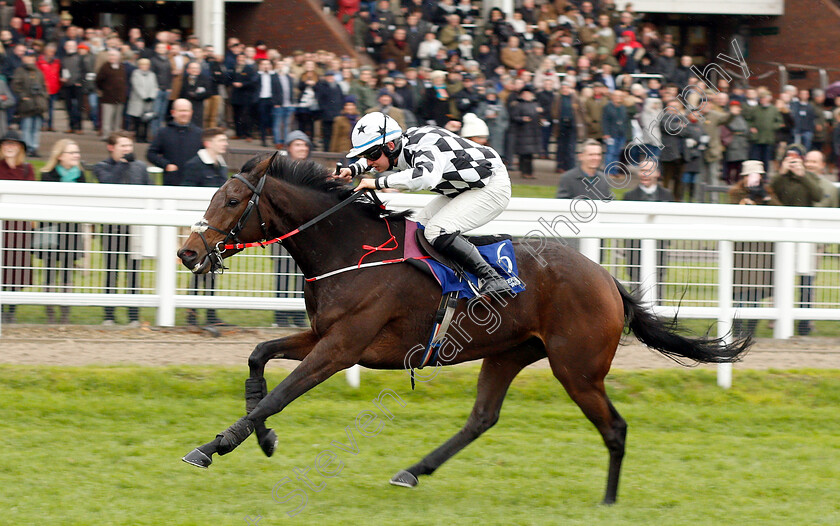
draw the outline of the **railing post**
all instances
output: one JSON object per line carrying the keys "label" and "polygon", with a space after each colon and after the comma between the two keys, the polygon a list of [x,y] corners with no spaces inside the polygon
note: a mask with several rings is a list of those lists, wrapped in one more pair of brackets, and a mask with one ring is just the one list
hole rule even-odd
{"label": "railing post", "polygon": [[640,284],[641,298],[646,305],[653,306],[657,304],[658,297],[658,278],[656,266],[657,258],[656,256],[657,244],[656,240],[650,239],[642,239],[640,245]]}
{"label": "railing post", "polygon": [[360,384],[360,366],[357,364],[349,368],[346,372],[346,378],[348,385],[354,388],[359,388]]}
{"label": "railing post", "polygon": [[580,238],[580,252],[585,256],[596,263],[600,264],[600,246],[601,240],[597,238]]}
{"label": "railing post", "polygon": [[[733,312],[732,303],[733,294],[734,242],[721,239],[718,243],[718,285],[718,337],[724,338],[725,343],[730,344],[733,338],[732,331]],[[717,365],[717,384],[724,389],[730,388],[732,384],[732,371],[733,367],[731,363],[723,363]]]}
{"label": "railing post", "polygon": [[[158,231],[158,252],[156,261],[157,273],[157,291],[159,299],[156,322],[158,326],[166,327],[175,326],[175,307],[176,273],[175,257],[177,250],[177,237],[178,227],[170,226],[159,226]],[[161,207],[164,210],[175,210],[177,203],[172,200],[164,200]]]}
{"label": "railing post", "polygon": [[[779,314],[774,326],[774,339],[786,339],[793,336],[794,319],[793,318],[795,282],[795,244],[791,242],[776,242],[775,246],[774,293],[774,301]],[[783,226],[787,228],[792,226],[793,220],[783,220]]]}

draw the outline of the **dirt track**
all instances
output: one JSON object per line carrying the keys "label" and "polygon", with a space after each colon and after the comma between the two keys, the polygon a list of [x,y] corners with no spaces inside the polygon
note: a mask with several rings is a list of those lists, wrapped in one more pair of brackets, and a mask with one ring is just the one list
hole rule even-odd
{"label": "dirt track", "polygon": [[[271,329],[232,329],[216,337],[198,329],[145,327],[132,329],[118,327],[72,326],[17,326],[3,325],[0,341],[0,363],[43,365],[77,365],[106,364],[171,365],[175,364],[230,365],[245,366],[249,355],[257,343],[291,334],[291,330]],[[759,340],[738,368],[759,369],[825,368],[840,369],[840,338],[799,337],[785,341],[768,339]],[[673,362],[631,340],[631,344],[620,347],[613,365],[614,369],[632,370],[677,367]],[[295,362],[283,360],[273,366],[294,367]],[[547,367],[547,361],[542,360],[533,367]]]}

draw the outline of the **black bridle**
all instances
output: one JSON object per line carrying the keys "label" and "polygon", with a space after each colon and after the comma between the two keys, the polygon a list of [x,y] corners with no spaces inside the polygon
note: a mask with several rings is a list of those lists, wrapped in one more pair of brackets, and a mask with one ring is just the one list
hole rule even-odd
{"label": "black bridle", "polygon": [[[242,182],[253,192],[249,202],[233,229],[228,232],[222,230],[211,225],[203,218],[191,227],[191,231],[198,234],[206,248],[211,267],[209,272],[222,274],[225,269],[222,254],[229,249],[242,249],[255,246],[263,247],[268,244],[276,243],[282,243],[282,240],[297,234],[315,224],[365,195],[382,210],[386,208],[373,190],[367,189],[355,192],[349,197],[297,228],[279,237],[269,240],[267,229],[259,208],[260,197],[265,184],[267,173],[263,175],[255,187],[239,173],[238,173],[231,178]],[[239,240],[237,235],[244,229],[251,213],[256,210],[263,236],[259,241],[252,243],[246,243]],[[226,237],[211,248],[203,233],[209,229],[221,234]],[[341,166],[337,166],[337,172]]]}
{"label": "black bridle", "polygon": [[[223,273],[226,268],[223,263],[223,253],[231,242],[235,244],[243,244],[238,238],[239,233],[244,229],[252,213],[255,209],[263,235],[262,240],[268,239],[268,232],[259,207],[259,202],[265,183],[267,174],[263,175],[254,187],[240,172],[231,177],[240,181],[252,191],[248,204],[234,227],[227,232],[211,225],[203,218],[190,229],[199,235],[206,249],[211,266],[210,273]],[[208,229],[224,235],[224,239],[211,248],[203,233]]]}

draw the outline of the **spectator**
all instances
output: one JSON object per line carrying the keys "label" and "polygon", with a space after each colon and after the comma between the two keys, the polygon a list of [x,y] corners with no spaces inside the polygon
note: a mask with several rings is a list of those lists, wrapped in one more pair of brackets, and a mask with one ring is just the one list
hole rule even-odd
{"label": "spectator", "polygon": [[150,69],[155,75],[158,86],[158,92],[154,104],[154,110],[157,116],[152,122],[151,129],[152,136],[156,136],[160,127],[165,124],[170,99],[172,91],[173,71],[173,63],[168,51],[167,43],[162,42],[157,42],[154,48],[154,53],[150,59]]}
{"label": "spectator", "polygon": [[319,80],[315,62],[308,59],[304,65],[304,71],[301,75],[298,82],[298,91],[300,95],[296,112],[296,120],[301,131],[309,137],[314,137],[315,123],[320,118],[320,109],[315,88]]}
{"label": "spectator", "polygon": [[53,5],[52,0],[42,0],[37,8],[38,11],[32,14],[31,20],[39,20],[42,28],[42,34],[38,38],[51,43],[57,41],[57,29],[60,25],[60,21],[59,17],[53,10]]}
{"label": "spectator", "polygon": [[460,132],[460,136],[481,145],[488,145],[489,129],[485,122],[472,113],[468,113],[463,116],[463,123]]}
{"label": "spectator", "polygon": [[[13,291],[32,284],[31,245],[32,239],[30,221],[3,221],[2,225],[3,239],[2,262],[2,285],[4,291]],[[22,180],[35,181],[33,166],[25,162],[26,144],[17,132],[10,130],[0,140],[0,180]],[[16,305],[3,305],[2,323],[15,323]],[[34,56],[31,64],[34,66]]]}
{"label": "spectator", "polygon": [[729,103],[731,117],[721,130],[721,144],[725,147],[724,160],[724,167],[722,178],[727,184],[735,184],[740,178],[738,174],[742,163],[749,157],[749,143],[748,138],[749,126],[742,113],[742,106],[739,101],[734,100]]}
{"label": "spectator", "polygon": [[244,54],[236,55],[236,65],[230,72],[231,78],[231,86],[230,103],[232,107],[236,134],[235,139],[244,139],[251,142],[251,124],[252,107],[258,94],[258,75],[253,66],[247,63],[247,58]]}
{"label": "spectator", "polygon": [[438,70],[433,72],[430,77],[430,84],[426,89],[423,102],[419,109],[419,116],[428,123],[443,127],[450,119],[451,112],[450,105],[450,93],[446,85],[447,72]]}
{"label": "spectator", "polygon": [[[674,202],[674,195],[667,189],[658,184],[660,173],[659,164],[655,158],[647,158],[638,165],[639,185],[625,194],[623,200],[628,201],[663,202]],[[640,240],[627,240],[624,246],[627,251],[627,262],[630,279],[637,287],[641,285],[641,244]],[[668,262],[667,251],[669,245],[668,241],[660,240],[657,243],[657,273],[657,298],[661,300],[664,296],[664,285],[666,278]]]}
{"label": "spectator", "polygon": [[555,108],[556,91],[554,75],[544,75],[541,81],[541,88],[536,93],[536,100],[539,106],[544,109],[543,117],[540,121],[540,158],[548,159],[548,152],[552,131],[555,127],[552,121],[553,112]]}
{"label": "spectator", "polygon": [[605,172],[611,176],[615,171],[617,162],[621,160],[621,156],[630,134],[630,124],[626,107],[624,103],[625,97],[625,92],[618,89],[611,94],[611,102],[604,106],[602,118],[603,140],[606,145]]}
{"label": "spectator", "polygon": [[[683,156],[683,171],[681,180],[688,193],[687,202],[690,202],[697,197],[696,184],[703,169],[704,160],[703,156],[708,142],[708,137],[704,133],[702,125],[694,112],[688,114],[688,122],[680,134],[683,138],[681,151]],[[685,197],[681,188],[677,186],[674,194],[677,201],[683,201]]]}
{"label": "spectator", "polygon": [[326,150],[332,137],[332,128],[334,120],[341,112],[344,104],[344,94],[336,79],[337,72],[333,70],[327,70],[322,79],[317,82],[314,87],[317,101],[320,113],[322,142]]}
{"label": "spectator", "polygon": [[[773,242],[735,242],[733,246],[734,263],[733,292],[736,308],[749,307],[758,307],[764,298],[772,295],[774,246]],[[764,169],[762,161],[748,160],[743,163],[740,181],[729,190],[730,203],[745,205],[776,205],[780,204],[773,193],[772,189],[763,183]],[[732,330],[734,337],[741,337],[753,334],[757,325],[757,319],[745,320],[735,319]]]}
{"label": "spectator", "polygon": [[128,82],[125,64],[121,62],[120,51],[112,49],[107,52],[107,62],[103,64],[97,73],[95,81],[97,89],[101,92],[100,102],[102,109],[102,134],[108,138],[113,131],[122,129],[123,113],[128,91]]}
{"label": "spectator", "polygon": [[751,159],[761,160],[764,166],[764,173],[770,170],[770,164],[773,154],[773,149],[776,139],[776,131],[783,127],[784,123],[781,115],[772,102],[772,95],[765,91],[759,96],[759,104],[750,108],[745,117],[750,127],[750,140],[752,144],[750,155]]}
{"label": "spectator", "polygon": [[54,131],[53,124],[53,112],[55,103],[59,96],[59,92],[61,88],[61,74],[62,66],[61,62],[56,56],[57,49],[55,43],[49,43],[44,48],[44,53],[38,57],[36,64],[43,74],[45,81],[48,97],[47,127],[47,131]]}
{"label": "spectator", "polygon": [[353,95],[356,99],[359,112],[363,114],[376,104],[377,93],[372,86],[374,82],[372,75],[372,69],[368,66],[363,66],[359,71],[357,79],[352,82],[348,95]]}
{"label": "spectator", "polygon": [[[663,117],[663,104],[661,99],[650,97],[644,100],[642,111],[638,113],[637,118],[642,133],[641,138],[647,152],[658,160],[660,156],[660,144],[662,144],[662,131],[659,125],[660,121]],[[660,174],[657,171],[657,181]]]}
{"label": "spectator", "polygon": [[83,43],[78,45],[78,52],[81,58],[85,73],[84,80],[82,84],[83,93],[87,101],[88,115],[94,130],[99,130],[101,125],[99,114],[99,95],[95,84],[96,72],[94,68],[95,56],[90,53],[90,48],[87,44]]}
{"label": "spectator", "polygon": [[804,89],[799,91],[799,98],[793,101],[790,108],[794,123],[793,132],[793,141],[798,144],[802,145],[806,151],[811,150],[815,134],[817,131],[817,122],[820,116],[816,108],[809,101],[810,95],[809,91]]}
{"label": "spectator", "polygon": [[608,92],[606,86],[600,82],[593,83],[593,96],[589,98],[583,103],[583,107],[587,134],[589,139],[601,140],[603,136],[602,121],[604,109],[608,102],[607,94]]}
{"label": "spectator", "polygon": [[540,122],[546,113],[536,100],[533,88],[527,84],[520,93],[518,102],[510,108],[510,116],[512,130],[511,134],[515,141],[514,151],[518,156],[521,175],[525,179],[535,179],[533,172],[533,155],[539,155],[541,148],[541,139]]}
{"label": "spectator", "polygon": [[182,185],[183,177],[180,170],[188,160],[195,156],[202,145],[201,140],[201,129],[191,122],[193,112],[191,103],[185,99],[178,99],[173,102],[171,112],[173,119],[168,126],[160,130],[147,151],[147,159],[153,164],[164,170],[163,184],[177,186]]}
{"label": "spectator", "polygon": [[813,89],[811,98],[812,98],[811,104],[814,108],[816,114],[815,127],[815,132],[812,147],[813,150],[823,151],[825,145],[829,138],[828,134],[829,130],[829,124],[833,118],[831,112],[825,105],[826,101],[825,92],[819,89]]}
{"label": "spectator", "polygon": [[577,95],[569,81],[562,81],[559,96],[557,97],[552,111],[552,115],[555,122],[557,141],[556,168],[557,173],[562,173],[574,168],[576,147],[578,138],[583,139],[586,135],[585,116]]}
{"label": "spectator", "polygon": [[[228,169],[223,157],[228,147],[228,139],[222,128],[210,128],[202,132],[201,139],[203,148],[197,151],[196,155],[186,162],[183,169],[183,186],[206,187],[220,187],[228,180]],[[203,288],[205,295],[214,295],[215,287],[215,273],[209,273],[202,275],[193,275],[193,289],[190,294],[198,294],[199,289]],[[206,309],[206,325],[220,325],[224,323],[217,316],[216,309]],[[193,326],[198,324],[197,315],[195,309],[189,309],[187,313],[187,324]]]}
{"label": "spectator", "polygon": [[[771,181],[770,186],[783,206],[801,206],[810,207],[822,200],[823,194],[817,175],[807,169],[803,160],[804,151],[801,145],[794,144],[787,148],[778,173]],[[811,166],[816,166],[812,162]]]}
{"label": "spectator", "polygon": [[714,96],[714,103],[706,102],[700,111],[703,117],[702,124],[704,135],[709,137],[704,154],[704,162],[703,169],[704,177],[702,182],[708,185],[713,185],[717,183],[720,177],[721,163],[723,156],[723,146],[721,140],[721,127],[731,120],[731,114],[726,111],[727,97],[724,93],[719,93]]}
{"label": "spectator", "polygon": [[219,56],[215,55],[215,51],[213,46],[208,45],[203,48],[204,54],[204,61],[202,64],[202,71],[209,81],[208,86],[209,95],[204,103],[205,109],[202,127],[206,128],[210,128],[218,126],[220,122],[224,120],[221,114],[223,107],[223,99],[220,89],[227,81],[227,75]]}
{"label": "spectator", "polygon": [[527,59],[525,52],[520,47],[520,39],[516,36],[510,36],[507,41],[507,45],[500,50],[500,62],[509,69],[517,70],[522,69],[525,67]]}
{"label": "spectator", "polygon": [[141,142],[147,142],[149,124],[156,119],[155,104],[158,93],[157,76],[150,70],[151,64],[150,59],[143,58],[137,61],[137,68],[132,73],[130,79],[131,90],[126,111],[131,123],[131,128],[136,134],[136,141]]}
{"label": "spectator", "polygon": [[64,45],[65,56],[62,60],[62,78],[64,98],[68,116],[69,126],[67,133],[82,133],[82,105],[84,94],[83,86],[87,70],[83,58],[78,52],[78,47],[75,40],[67,40]]}
{"label": "spectator", "polygon": [[0,74],[0,136],[5,136],[9,129],[8,124],[8,112],[11,108],[13,110],[17,102],[16,98],[10,87],[2,77]]}
{"label": "spectator", "polygon": [[474,113],[480,100],[480,97],[475,87],[474,79],[471,74],[465,73],[462,77],[462,89],[455,93],[454,98],[456,108],[461,115],[468,113]]}
{"label": "spectator", "polygon": [[352,95],[346,95],[344,101],[344,106],[342,112],[334,121],[331,140],[328,151],[333,152],[344,152],[348,151],[352,148],[351,139],[351,133],[360,115],[358,111],[355,99]]}
{"label": "spectator", "polygon": [[435,33],[430,30],[425,33],[424,39],[419,43],[416,58],[422,66],[429,67],[432,60],[438,53],[439,50],[444,48],[443,44],[437,39]]}
{"label": "spectator", "polygon": [[466,34],[466,31],[461,24],[461,19],[460,15],[454,13],[446,16],[445,20],[446,22],[440,30],[438,34],[438,38],[445,48],[451,51],[456,50],[460,42],[461,36]]}
{"label": "spectator", "polygon": [[294,117],[296,100],[294,92],[295,82],[294,78],[289,73],[290,70],[286,62],[278,61],[276,69],[279,93],[278,94],[278,102],[272,110],[272,130],[275,143],[275,148],[280,149],[285,147],[287,134],[292,131],[292,122]]}
{"label": "spectator", "polygon": [[[258,124],[262,146],[268,146],[267,136],[273,126],[273,115],[274,109],[280,107],[282,100],[282,89],[279,77],[276,72],[272,70],[271,63],[268,59],[261,59],[258,64],[258,77],[257,100],[254,106],[255,118]],[[274,136],[274,141],[277,145],[279,142],[278,136]]]}
{"label": "spectator", "polygon": [[[105,293],[117,293],[118,275],[126,275],[126,288],[130,294],[139,293],[140,269],[141,260],[134,258],[129,250],[129,238],[132,230],[129,225],[107,224],[102,226],[102,248],[106,266]],[[97,163],[92,170],[99,183],[110,184],[124,184],[147,185],[151,183],[146,166],[143,162],[134,159],[134,143],[130,134],[122,130],[109,135],[107,141],[108,159]],[[104,309],[104,318],[103,325],[113,325],[115,321],[115,307],[107,305]],[[139,326],[139,307],[128,307],[129,326]],[[125,259],[125,272],[120,272],[120,261]]]}
{"label": "spectator", "polygon": [[[289,254],[280,244],[274,244],[278,251],[274,270],[277,277],[276,289],[278,298],[303,298],[304,280],[301,271]],[[309,159],[312,147],[312,143],[308,136],[299,130],[295,130],[287,136],[287,151],[290,159],[299,161]],[[306,312],[282,310],[274,313],[274,327],[307,327]]]}
{"label": "spectator", "polygon": [[204,101],[210,97],[212,93],[210,77],[202,73],[201,65],[198,62],[192,61],[187,64],[182,81],[179,98],[190,101],[193,109],[192,124],[199,128],[204,124]]}
{"label": "spectator", "polygon": [[402,100],[401,109],[406,110],[414,114],[417,112],[417,101],[418,103],[417,90],[409,84],[405,74],[401,73],[397,73],[394,77],[394,96]]}
{"label": "spectator", "polygon": [[[65,292],[72,292],[74,270],[75,262],[84,255],[84,245],[79,224],[63,222],[42,222],[40,228],[56,233],[54,249],[47,250],[45,246],[43,252],[35,252],[36,256],[44,260],[44,283],[46,292],[54,292],[58,286]],[[78,143],[68,139],[60,139],[54,145],[49,159],[41,171],[41,181],[55,182],[85,183],[85,174],[81,164],[81,153]],[[70,306],[60,306],[60,324],[69,324]],[[56,323],[54,306],[48,305],[46,309],[47,323]]]}
{"label": "spectator", "polygon": [[15,71],[12,81],[11,87],[18,101],[17,112],[21,119],[20,127],[27,147],[28,155],[32,157],[39,157],[38,151],[43,115],[48,110],[47,93],[43,73],[36,67],[36,56],[34,51],[28,51],[23,59],[23,65]]}
{"label": "spectator", "polygon": [[572,199],[576,198],[598,200],[611,200],[614,196],[606,175],[601,169],[603,154],[602,146],[597,140],[589,139],[583,143],[578,159],[579,163],[577,167],[563,174],[560,179],[556,195],[557,199]]}
{"label": "spectator", "polygon": [[394,59],[397,70],[403,71],[409,65],[412,56],[410,44],[406,39],[406,30],[403,28],[397,28],[385,44],[382,51],[382,60]]}
{"label": "spectator", "polygon": [[485,100],[479,104],[476,115],[485,122],[488,128],[489,134],[488,142],[490,147],[499,152],[505,151],[505,140],[509,125],[509,117],[505,105],[499,99],[497,91],[491,87],[487,87],[485,93]]}
{"label": "spectator", "polygon": [[391,92],[386,89],[381,89],[377,99],[378,105],[366,111],[365,114],[372,113],[377,111],[389,116],[398,122],[403,130],[405,127],[405,113],[399,108],[393,106],[393,97]]}

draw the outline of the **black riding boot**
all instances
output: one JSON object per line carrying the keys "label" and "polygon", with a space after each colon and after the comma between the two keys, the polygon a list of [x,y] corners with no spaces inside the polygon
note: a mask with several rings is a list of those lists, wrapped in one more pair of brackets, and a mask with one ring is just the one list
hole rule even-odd
{"label": "black riding boot", "polygon": [[460,235],[456,234],[444,234],[435,239],[434,248],[460,265],[466,270],[478,277],[480,281],[479,295],[491,293],[512,292],[510,285],[481,256],[475,246]]}

